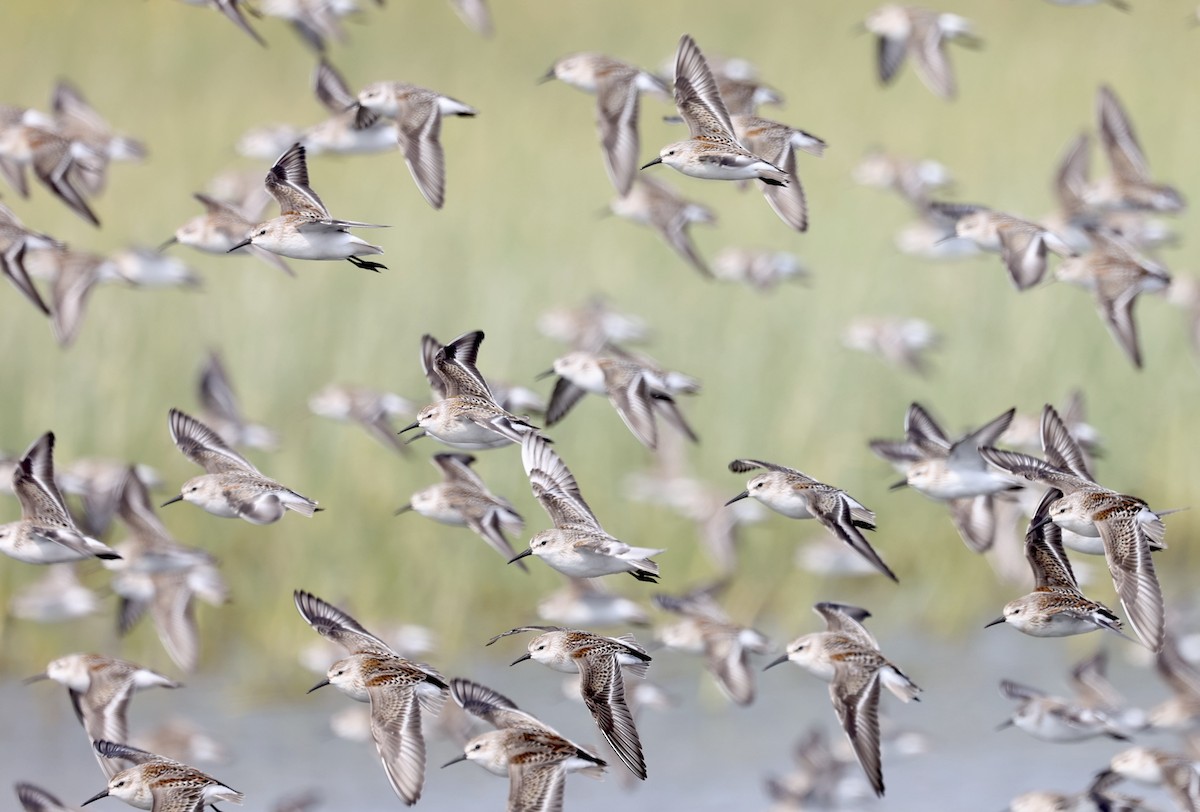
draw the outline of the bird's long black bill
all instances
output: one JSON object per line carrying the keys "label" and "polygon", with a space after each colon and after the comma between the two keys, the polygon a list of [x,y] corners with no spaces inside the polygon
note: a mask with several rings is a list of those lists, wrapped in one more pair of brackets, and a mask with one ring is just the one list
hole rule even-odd
{"label": "bird's long black bill", "polygon": [[1005,616],[1001,616],[996,619],[986,624],[985,624],[984,628],[988,628],[1005,622]]}
{"label": "bird's long black bill", "polygon": [[510,663],[510,667],[515,665],[521,662],[532,659],[530,653],[526,653]]}
{"label": "bird's long black bill", "polygon": [[22,680],[22,684],[27,685],[37,682],[49,679],[48,674],[46,673],[39,673]]}
{"label": "bird's long black bill", "polygon": [[236,251],[241,248],[251,244],[252,240],[250,239],[245,239],[231,247],[226,253],[230,253]]}
{"label": "bird's long black bill", "polygon": [[554,368],[552,368],[539,373],[535,376],[535,380],[542,380],[555,374]]}
{"label": "bird's long black bill", "polygon": [[1032,531],[1040,529],[1053,520],[1048,513],[1039,517],[1029,525],[1029,530]]}
{"label": "bird's long black bill", "polygon": [[749,492],[747,490],[740,493],[727,501],[724,506],[730,505],[736,502],[749,497]]}
{"label": "bird's long black bill", "polygon": [[788,655],[784,654],[767,664],[763,669],[765,671],[776,666],[788,661]]}
{"label": "bird's long black bill", "polygon": [[398,436],[410,431],[420,427],[420,422],[415,422],[408,425],[397,432]]}
{"label": "bird's long black bill", "polygon": [[168,500],[160,505],[160,508],[165,507],[169,505],[183,500],[182,493]]}
{"label": "bird's long black bill", "polygon": [[889,490],[897,490],[908,486],[907,479],[895,482],[889,486]]}
{"label": "bird's long black bill", "polygon": [[443,769],[454,764],[467,760],[467,756],[464,754],[454,758],[442,765]]}
{"label": "bird's long black bill", "polygon": [[177,239],[175,237],[171,237],[155,249],[160,253],[164,251],[171,246],[177,243]]}
{"label": "bird's long black bill", "polygon": [[104,797],[108,796],[109,793],[107,788],[102,791],[83,802],[82,802],[81,806],[85,806]]}
{"label": "bird's long black bill", "polygon": [[657,157],[639,168],[643,170],[651,166],[663,163],[661,157]]}
{"label": "bird's long black bill", "polygon": [[532,547],[523,551],[507,561],[508,564],[511,564],[532,554]]}
{"label": "bird's long black bill", "polygon": [[315,691],[330,684],[329,679],[324,679],[316,684],[305,693],[310,694]]}
{"label": "bird's long black bill", "polygon": [[394,511],[393,515],[398,516],[413,509],[411,504],[405,504]]}

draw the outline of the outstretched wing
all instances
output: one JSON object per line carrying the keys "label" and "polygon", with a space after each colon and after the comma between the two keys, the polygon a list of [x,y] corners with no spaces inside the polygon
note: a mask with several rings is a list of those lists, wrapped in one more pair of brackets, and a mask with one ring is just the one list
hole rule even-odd
{"label": "outstretched wing", "polygon": [[306,162],[306,151],[304,146],[297,142],[282,154],[268,172],[264,182],[267,190],[279,203],[282,215],[295,214],[322,220],[331,219],[328,210],[310,186]]}
{"label": "outstretched wing", "polygon": [[203,468],[208,474],[214,474],[237,471],[259,473],[256,467],[226,444],[213,430],[196,419],[173,407],[169,412],[169,427],[173,441],[182,453],[190,460]]}
{"label": "outstretched wing", "polygon": [[737,143],[729,113],[720,95],[717,84],[702,53],[690,35],[684,34],[680,41],[676,55],[674,96],[678,111],[688,125],[692,138],[713,138]]}
{"label": "outstretched wing", "polygon": [[368,631],[346,612],[303,590],[295,590],[294,600],[299,613],[319,634],[344,648],[351,654],[372,653],[390,656],[399,656],[392,648],[379,638]]}
{"label": "outstretched wing", "polygon": [[53,454],[55,439],[53,432],[47,432],[36,440],[26,451],[13,472],[12,486],[21,504],[23,517],[42,525],[74,527],[74,523],[54,479]]}

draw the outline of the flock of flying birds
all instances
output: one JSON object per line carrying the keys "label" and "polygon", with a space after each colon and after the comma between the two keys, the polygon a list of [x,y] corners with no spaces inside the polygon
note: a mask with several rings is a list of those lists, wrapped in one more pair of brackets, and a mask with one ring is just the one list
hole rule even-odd
{"label": "flock of flying birds", "polygon": [[[697,521],[724,579],[680,595],[654,594],[655,607],[680,619],[659,632],[659,646],[701,654],[717,685],[735,705],[754,701],[755,674],[749,658],[777,650],[763,634],[733,619],[719,603],[720,590],[735,572],[738,525],[758,519],[747,498],[791,519],[815,519],[872,573],[899,580],[864,532],[876,529],[876,513],[845,491],[775,460],[735,459],[729,472],[750,476],[736,496],[713,495],[678,471],[678,448],[698,439],[679,402],[700,390],[700,382],[623,346],[638,340],[644,326],[595,299],[582,308],[545,314],[539,327],[572,347],[544,373],[556,379],[547,403],[528,388],[490,383],[480,371],[481,329],[444,343],[426,334],[419,350],[432,401],[420,409],[394,393],[331,385],[309,401],[314,413],[359,424],[397,454],[422,435],[453,449],[432,456],[443,481],[415,493],[400,510],[473,531],[506,563],[525,569],[536,559],[565,576],[567,587],[536,607],[541,619],[565,625],[529,625],[498,633],[487,645],[535,632],[520,658],[569,674],[604,743],[600,750],[574,743],[490,687],[417,661],[421,651],[369,631],[343,609],[303,589],[293,592],[297,612],[321,637],[343,650],[320,681],[371,707],[367,727],[394,793],[409,806],[421,799],[431,718],[442,715],[463,746],[459,757],[509,779],[509,812],[561,810],[568,773],[648,778],[656,755],[640,739],[634,711],[655,701],[645,680],[654,649],[630,635],[606,636],[581,628],[644,625],[644,608],[597,585],[610,575],[657,583],[661,550],[630,545],[605,528],[555,444],[544,434],[589,393],[606,397],[635,440],[659,454],[660,466],[633,488]],[[904,414],[902,438],[870,441],[870,449],[904,475],[899,483],[945,505],[964,543],[977,554],[1017,546],[1010,529],[1021,521],[1034,590],[1007,603],[994,622],[1039,638],[1105,631],[1151,650],[1173,698],[1147,713],[1127,706],[1106,677],[1103,653],[1076,667],[1077,699],[1062,699],[1006,679],[1000,690],[1019,705],[1008,723],[1048,741],[1200,728],[1200,667],[1183,654],[1154,568],[1166,556],[1164,510],[1099,484],[1092,470],[1098,439],[1076,400],[1061,413],[1048,404],[1038,418],[1007,412],[956,438],[917,402]],[[277,125],[245,134],[238,146],[246,154],[275,157],[264,181],[249,187],[230,179],[195,197],[206,211],[179,228],[159,252],[137,248],[108,258],[79,252],[25,227],[7,207],[0,207],[0,270],[27,299],[50,317],[63,344],[77,336],[90,288],[111,279],[142,287],[196,284],[187,267],[160,252],[174,242],[212,253],[247,253],[290,274],[289,260],[342,260],[376,272],[383,249],[351,233],[378,225],[332,217],[309,181],[307,155],[400,150],[425,201],[438,210],[447,195],[441,118],[475,116],[473,106],[402,82],[377,82],[355,94],[322,54],[313,85],[332,117],[306,129]],[[729,250],[710,267],[689,238],[688,227],[715,218],[654,175],[658,164],[694,178],[758,184],[773,212],[792,230],[808,229],[808,206],[797,168],[797,151],[819,156],[827,144],[816,135],[756,114],[779,97],[743,60],[710,58],[685,34],[665,78],[593,52],[563,56],[544,75],[594,94],[604,167],[617,193],[613,213],[653,227],[696,270],[767,288],[804,270],[790,255]],[[857,168],[858,181],[897,191],[921,218],[897,240],[901,249],[934,257],[996,252],[1020,292],[1052,275],[1092,291],[1106,325],[1135,367],[1143,363],[1132,309],[1140,292],[1165,292],[1196,312],[1200,286],[1179,288],[1167,270],[1147,255],[1171,236],[1157,215],[1181,212],[1184,196],[1152,175],[1127,112],[1109,86],[1097,90],[1097,130],[1111,173],[1092,179],[1087,132],[1070,142],[1055,181],[1061,211],[1039,224],[986,206],[935,199],[950,177],[942,166],[872,153]],[[230,597],[215,558],[172,537],[149,496],[161,478],[147,466],[84,460],[55,471],[53,433],[45,433],[9,464],[22,518],[0,527],[0,552],[51,573],[11,601],[14,614],[35,619],[63,619],[96,611],[96,597],[75,578],[74,564],[96,558],[111,572],[122,634],[149,614],[167,655],[184,672],[200,659],[195,600],[221,605]],[[154,812],[196,812],[243,795],[183,760],[131,744],[125,712],[134,691],[181,686],[164,674],[103,654],[58,657],[38,676],[64,685],[109,784],[85,804],[109,795]],[[260,471],[238,448],[272,448],[274,432],[244,419],[219,356],[211,356],[200,375],[200,417],[170,408],[168,434],[185,457],[203,469],[162,506],[184,501],[216,516],[269,525],[292,511],[311,519],[320,503]],[[72,85],[58,84],[50,112],[0,107],[0,171],[20,197],[28,196],[27,170],[83,219],[100,225],[88,201],[102,192],[110,162],[144,159],[146,147],[113,129]],[[880,650],[863,608],[824,601],[814,607],[826,629],[795,638],[766,668],[790,661],[828,684],[833,709],[872,792],[884,795],[880,688],[909,703],[922,689]],[[906,60],[932,92],[947,99],[957,92],[946,46],[979,44],[969,22],[956,15],[888,4],[862,23],[878,39],[878,78],[893,82]],[[1200,768],[1187,755],[1137,746],[1120,753],[1079,794],[1031,793],[1012,800],[1013,811],[1149,809],[1114,788],[1124,780],[1164,786],[1181,810],[1200,810]],[[533,495],[549,519],[522,550],[509,541],[526,523],[510,501],[493,493],[472,466],[475,452],[516,444]],[[771,796],[788,808],[832,808],[847,761],[810,737],[801,751],[801,774],[770,782]],[[917,372],[936,337],[922,323],[862,322],[848,329],[845,343]],[[344,36],[339,20],[356,9],[353,0],[263,0],[256,11],[286,19],[317,52]],[[672,99],[689,133],[643,165],[637,120],[642,92]],[[1084,594],[1066,551],[1105,558],[1121,613]],[[240,0],[187,0],[217,9],[261,44]],[[16,792],[27,811],[68,809],[44,789],[20,783]],[[481,34],[492,30],[483,2],[453,4]],[[111,547],[102,540],[119,518],[128,540]],[[268,198],[279,203],[278,217],[260,219]],[[72,511],[62,492],[80,497],[82,512]],[[33,280],[50,280],[49,302]],[[305,809],[311,798],[279,805]]]}

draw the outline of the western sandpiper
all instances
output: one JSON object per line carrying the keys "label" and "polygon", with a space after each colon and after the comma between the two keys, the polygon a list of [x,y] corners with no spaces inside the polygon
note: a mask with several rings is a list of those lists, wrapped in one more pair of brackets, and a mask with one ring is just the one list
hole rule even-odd
{"label": "western sandpiper", "polygon": [[953,179],[949,169],[944,165],[931,159],[916,159],[886,152],[876,148],[867,152],[853,170],[852,177],[855,182],[861,185],[891,190],[897,193],[902,199],[919,208],[923,207],[929,200],[932,192],[943,190],[952,185]]}
{"label": "western sandpiper", "polygon": [[623,197],[628,194],[636,175],[639,149],[638,118],[640,94],[645,91],[667,96],[668,89],[658,78],[647,72],[599,53],[582,52],[568,55],[556,60],[542,80],[556,79],[597,96],[596,115],[607,173],[618,193]]}
{"label": "western sandpiper", "polygon": [[189,246],[206,253],[218,254],[235,253],[246,253],[294,277],[294,272],[278,255],[256,245],[244,244],[236,248],[255,225],[255,221],[248,217],[257,215],[257,211],[248,215],[232,203],[219,200],[205,193],[197,193],[192,196],[205,208],[205,213],[187,221],[175,231],[174,235],[160,246],[160,251],[175,243]]}
{"label": "western sandpiper", "polygon": [[[718,91],[731,115],[755,115],[760,105],[780,105],[784,103],[782,93],[762,81],[758,67],[750,61],[742,57],[732,57],[711,53],[706,56],[706,62],[715,79]],[[677,64],[677,54],[671,54],[662,64],[659,71],[665,85],[671,84]]]}
{"label": "western sandpiper", "polygon": [[8,207],[0,203],[0,272],[31,302],[48,317],[52,313],[28,275],[24,263],[26,251],[44,249],[64,249],[65,245],[49,236],[28,230]]}
{"label": "western sandpiper", "polygon": [[35,622],[52,623],[80,618],[95,613],[99,608],[100,602],[96,592],[79,581],[75,562],[48,565],[43,577],[14,592],[8,602],[8,609],[14,617]]}
{"label": "western sandpiper", "polygon": [[[507,560],[511,559],[517,554],[505,534],[505,529],[516,534],[524,528],[524,521],[509,501],[491,493],[481,478],[470,466],[476,460],[471,454],[439,453],[432,460],[442,473],[444,481],[413,493],[408,504],[401,507],[396,513],[412,510],[435,521],[455,526],[467,526]],[[518,562],[523,570],[528,571],[522,562]]]}
{"label": "western sandpiper", "polygon": [[56,482],[63,493],[80,497],[84,509],[78,519],[80,526],[89,534],[95,537],[101,537],[108,533],[120,507],[125,480],[132,466],[139,479],[149,488],[159,488],[163,483],[161,475],[149,465],[139,464],[131,466],[123,461],[101,457],[85,457],[76,459],[56,467],[55,476]]}
{"label": "western sandpiper", "polygon": [[305,147],[297,142],[279,157],[265,178],[266,188],[280,205],[280,216],[254,226],[242,240],[230,248],[230,252],[247,245],[256,245],[278,255],[299,259],[334,261],[343,259],[360,268],[376,271],[387,267],[382,264],[361,259],[361,255],[382,254],[384,249],[368,243],[348,233],[350,228],[382,228],[386,226],[332,218],[324,204],[309,185]]}
{"label": "western sandpiper", "polygon": [[748,497],[756,499],[775,511],[789,518],[800,519],[815,518],[832,533],[869,561],[882,573],[894,581],[899,580],[873,549],[858,528],[875,529],[875,514],[844,491],[820,482],[797,470],[773,463],[750,459],[738,459],[729,463],[729,470],[735,473],[743,473],[761,468],[765,470],[748,481],[746,490],[726,502],[727,505]]}
{"label": "western sandpiper", "polygon": [[872,451],[902,471],[906,477],[895,486],[907,485],[932,499],[947,503],[953,523],[967,546],[975,552],[984,552],[992,547],[996,529],[993,495],[1019,487],[1012,478],[990,467],[979,454],[979,446],[992,445],[1008,428],[1016,409],[1011,409],[979,428],[952,442],[931,415],[919,403],[912,403],[905,415],[905,441],[872,440],[868,443]]}
{"label": "western sandpiper", "polygon": [[1146,729],[1149,725],[1149,718],[1145,711],[1129,704],[1107,676],[1108,653],[1104,647],[1099,647],[1095,653],[1078,661],[1071,668],[1069,679],[1077,701],[1083,707],[1102,713],[1117,730],[1127,734],[1132,734]]}
{"label": "western sandpiper", "polygon": [[[450,5],[457,16],[470,30],[483,37],[490,38],[494,33],[494,26],[487,0],[449,0]],[[382,4],[382,0],[378,1]]]}
{"label": "western sandpiper", "polygon": [[658,439],[656,414],[662,414],[668,422],[694,442],[699,440],[678,408],[673,395],[684,393],[693,393],[699,390],[699,382],[689,376],[664,370],[647,358],[610,347],[603,353],[576,351],[556,359],[547,374],[556,374],[558,378],[546,412],[546,424],[550,426],[562,420],[572,407],[587,393],[606,395],[625,424],[638,440],[651,449],[656,448]]}
{"label": "western sandpiper", "polygon": [[474,117],[478,111],[466,104],[428,89],[399,82],[376,82],[365,87],[357,96],[357,108],[360,121],[379,116],[395,119],[398,130],[398,143],[405,156],[406,163],[421,193],[434,209],[442,208],[445,196],[445,160],[440,138],[442,116]]}
{"label": "western sandpiper", "polygon": [[848,759],[827,741],[822,727],[815,725],[800,737],[792,749],[794,765],[792,771],[781,776],[771,775],[765,779],[765,792],[775,803],[771,812],[799,812],[811,808],[835,808],[843,802],[855,803],[853,784],[858,780],[856,776],[848,775],[848,768],[855,763],[852,756]]}
{"label": "western sandpiper", "polygon": [[1077,257],[1064,260],[1055,272],[1056,279],[1091,290],[1095,296],[1097,307],[1111,334],[1136,368],[1142,368],[1142,358],[1133,310],[1139,294],[1146,292],[1163,292],[1170,286],[1171,278],[1166,268],[1136,251],[1133,247],[1114,233],[1101,230],[1094,230],[1089,233],[1093,243],[1092,250]]}
{"label": "western sandpiper", "polygon": [[[988,462],[1012,474],[1045,484],[1063,495],[1045,505],[1047,511],[1038,521],[1051,522],[1080,535],[1100,538],[1113,582],[1129,622],[1145,645],[1155,652],[1162,649],[1165,625],[1163,598],[1150,554],[1152,542],[1162,543],[1164,529],[1160,518],[1143,500],[1107,489],[1091,480],[1084,471],[1055,456],[1045,461],[1023,454],[986,447],[979,450]],[[1047,406],[1047,420],[1058,418],[1051,407]]]}
{"label": "western sandpiper", "polygon": [[315,414],[336,420],[353,422],[363,427],[368,434],[383,446],[403,455],[408,453],[406,444],[399,439],[392,422],[398,416],[415,414],[417,406],[399,395],[359,386],[330,384],[308,399],[309,409]]}
{"label": "western sandpiper", "polygon": [[956,230],[958,216],[945,210],[945,204],[923,201],[913,206],[918,219],[909,223],[896,232],[894,242],[898,250],[905,254],[932,260],[956,260],[978,255],[983,251],[974,240],[959,236]]}
{"label": "western sandpiper", "polygon": [[431,667],[406,659],[343,611],[304,591],[298,590],[293,594],[299,613],[320,635],[344,647],[351,655],[332,664],[325,679],[315,685],[309,692],[330,684],[357,701],[371,703],[371,732],[393,790],[409,806],[420,798],[424,779],[425,745],[421,727],[422,711],[435,716],[444,702],[448,686],[442,677]]}
{"label": "western sandpiper", "polygon": [[845,347],[877,356],[886,363],[901,370],[921,375],[929,374],[929,364],[925,353],[940,346],[942,339],[936,329],[928,322],[922,319],[897,316],[858,316],[851,320],[842,331],[841,341]]}
{"label": "western sandpiper", "polygon": [[1000,439],[1003,443],[1025,451],[1035,452],[1043,450],[1043,426],[1056,437],[1069,440],[1079,448],[1085,468],[1090,468],[1090,460],[1102,455],[1103,439],[1098,429],[1087,422],[1087,406],[1085,394],[1082,389],[1073,389],[1068,394],[1060,412],[1056,411],[1066,434],[1046,424],[1048,418],[1044,411],[1035,414],[1018,412]]}
{"label": "western sandpiper", "polygon": [[[1096,481],[1091,471],[1092,457],[1097,448],[1098,436],[1092,428],[1082,424],[1074,417],[1062,418],[1053,407],[1048,405],[1043,408],[1039,425],[1039,442],[1046,461],[1054,467],[1091,482]],[[1087,534],[1081,535],[1064,525],[1063,544],[1069,549],[1089,555],[1105,555],[1105,545],[1093,527]],[[1165,528],[1156,514],[1139,517],[1139,521],[1146,532],[1149,549],[1154,552],[1165,548],[1163,541]],[[1068,410],[1073,405],[1069,401]]]}
{"label": "western sandpiper", "polygon": [[450,446],[471,450],[496,447],[519,442],[524,435],[537,430],[527,419],[510,413],[497,404],[489,386],[476,366],[479,348],[484,338],[484,331],[477,330],[461,335],[444,346],[429,334],[422,336],[421,357],[422,366],[436,400],[418,413],[416,421],[400,430],[400,435],[419,427],[427,434]]}
{"label": "western sandpiper", "polygon": [[60,346],[67,347],[73,343],[82,327],[87,305],[94,288],[101,283],[119,281],[114,265],[105,257],[90,253],[67,250],[53,250],[40,252],[39,265],[44,269],[52,268],[53,280],[51,287],[51,326],[56,339]]}
{"label": "western sandpiper", "polygon": [[1074,257],[1076,252],[1061,237],[1040,225],[1009,214],[973,204],[931,203],[930,207],[947,217],[955,219],[955,234],[960,238],[970,240],[983,250],[1000,254],[1015,288],[1022,291],[1038,284],[1044,277],[1047,266],[1048,251],[1063,257]]}
{"label": "western sandpiper", "polygon": [[188,5],[209,7],[217,10],[244,32],[265,48],[267,44],[256,31],[249,25],[244,12],[251,9],[245,0],[181,0]]}
{"label": "western sandpiper", "polygon": [[[1144,806],[1141,799],[1112,792],[1113,786],[1121,781],[1121,777],[1110,770],[1104,770],[1097,774],[1089,785],[1080,792],[1069,794],[1047,791],[1028,792],[1014,798],[1009,804],[1008,812],[1150,812],[1150,807]],[[1061,0],[1051,0],[1063,5]]]}
{"label": "western sandpiper", "polygon": [[556,307],[542,313],[537,319],[536,326],[541,334],[553,340],[569,345],[572,349],[597,351],[609,344],[621,345],[642,342],[648,337],[649,327],[642,318],[615,310],[603,296],[593,295],[578,307]]}
{"label": "western sandpiper", "polygon": [[911,52],[914,69],[927,88],[940,98],[951,99],[956,96],[956,83],[945,49],[945,42],[956,41],[973,48],[979,47],[980,41],[972,32],[971,22],[955,14],[941,13],[920,7],[889,4],[872,11],[863,24],[863,29],[877,36],[877,72],[881,82],[887,84],[892,81],[907,56]]}
{"label": "western sandpiper", "polygon": [[192,720],[181,716],[171,716],[153,728],[131,738],[131,744],[142,749],[184,762],[227,763],[229,759],[229,750]]}
{"label": "western sandpiper", "polygon": [[224,443],[216,433],[199,421],[177,409],[172,408],[169,413],[169,426],[173,442],[188,459],[205,469],[206,473],[185,482],[179,495],[165,502],[163,506],[182,500],[195,504],[213,515],[228,518],[241,518],[253,524],[268,524],[278,521],[289,509],[310,518],[318,511],[317,502],[301,495],[266,477],[247,460]]}
{"label": "western sandpiper", "polygon": [[1102,208],[1139,209],[1167,212],[1178,212],[1184,210],[1186,204],[1180,192],[1171,186],[1150,180],[1148,163],[1127,113],[1110,87],[1103,85],[1097,90],[1096,107],[1099,134],[1113,174],[1088,189],[1084,199],[1091,205]]}
{"label": "western sandpiper", "polygon": [[1014,726],[1034,737],[1049,742],[1077,742],[1100,736],[1106,736],[1119,740],[1128,740],[1127,736],[1112,724],[1103,713],[1009,680],[1000,680],[1000,692],[1004,697],[1018,703],[1017,707],[1012,716],[1001,724],[998,729]]}
{"label": "western sandpiper", "polygon": [[1037,637],[1060,637],[1107,629],[1123,636],[1120,619],[1105,606],[1083,596],[1062,545],[1060,528],[1048,519],[1049,506],[1061,496],[1061,491],[1052,488],[1046,492],[1026,535],[1025,550],[1035,581],[1034,591],[1005,605],[1002,615],[986,625],[1009,624],[1026,634]]}
{"label": "western sandpiper", "polygon": [[743,283],[766,294],[788,278],[805,284],[810,278],[810,271],[799,258],[790,252],[750,248],[729,247],[721,251],[713,260],[712,269],[715,277],[723,281]]}
{"label": "western sandpiper", "polygon": [[537,613],[543,620],[572,627],[594,627],[638,625],[648,625],[650,621],[648,614],[639,603],[629,598],[608,591],[601,582],[594,579],[581,579],[568,576],[566,585],[543,599],[537,604]]}
{"label": "western sandpiper", "polygon": [[638,778],[646,780],[647,772],[640,739],[631,713],[626,703],[623,670],[643,678],[652,659],[630,634],[617,638],[604,637],[584,631],[553,627],[525,626],[492,637],[487,646],[504,637],[529,631],[544,632],[529,642],[526,653],[512,663],[531,659],[557,671],[580,674],[580,694],[605,739],[626,767]]}
{"label": "western sandpiper", "polygon": [[882,796],[884,792],[880,746],[878,707],[881,684],[905,703],[918,698],[921,689],[881,654],[877,642],[860,622],[871,615],[864,609],[823,601],[814,608],[826,621],[827,631],[801,636],[788,645],[786,653],[766,666],[767,669],[790,660],[828,683],[833,706],[858,760],[876,794]]}
{"label": "western sandpiper", "polygon": [[1157,654],[1155,664],[1159,676],[1172,692],[1172,696],[1152,708],[1149,712],[1149,724],[1153,729],[1181,731],[1193,730],[1200,726],[1200,668],[1182,655],[1177,637],[1169,631],[1165,636],[1163,649]]}
{"label": "western sandpiper", "polygon": [[[103,740],[122,741],[128,739],[127,709],[133,691],[153,687],[178,688],[181,684],[163,675],[133,663],[96,654],[77,653],[65,656],[51,661],[44,672],[27,679],[26,683],[47,679],[57,682],[67,688],[74,708],[91,742],[95,743]],[[123,763],[109,759],[97,749],[96,756],[107,777],[111,778],[126,767]]]}
{"label": "western sandpiper", "polygon": [[747,149],[739,143],[729,114],[722,100],[712,73],[695,41],[685,33],[680,41],[676,56],[674,97],[678,111],[689,128],[691,138],[664,146],[658,157],[644,165],[643,169],[661,162],[684,174],[699,178],[722,180],[747,180],[758,179],[770,185],[786,185],[790,179],[787,172]]}
{"label": "western sandpiper", "polygon": [[120,490],[119,513],[129,532],[129,538],[116,546],[123,558],[107,567],[113,571],[112,589],[119,596],[118,633],[126,635],[148,610],[160,641],[173,662],[185,671],[194,671],[199,655],[199,636],[194,606],[197,596],[213,606],[228,601],[228,588],[220,573],[216,559],[204,550],[185,546],[176,541],[156,514],[145,484],[134,468],[129,467]]}
{"label": "western sandpiper", "polygon": [[495,726],[496,730],[483,733],[466,743],[463,755],[449,761],[443,767],[462,761],[473,761],[495,775],[509,775],[510,787],[507,808],[510,812],[526,810],[562,810],[566,773],[581,772],[595,778],[601,777],[607,765],[605,761],[564,737],[531,715],[519,709],[511,700],[486,686],[464,679],[451,679],[451,693],[459,707]]}
{"label": "western sandpiper", "polygon": [[534,496],[549,516],[554,527],[534,534],[528,548],[513,558],[510,563],[535,554],[553,568],[571,577],[588,578],[627,572],[640,581],[657,582],[659,567],[650,557],[666,550],[632,547],[607,533],[584,500],[574,477],[566,465],[543,436],[530,432],[522,440],[522,460]]}
{"label": "western sandpiper", "polygon": [[281,19],[289,23],[302,41],[318,53],[324,53],[329,42],[345,43],[346,38],[345,30],[341,23],[341,17],[362,13],[355,0],[336,2],[332,0],[262,0],[256,5],[260,14]]}
{"label": "western sandpiper", "polygon": [[808,206],[804,191],[796,170],[796,149],[820,157],[827,145],[825,141],[805,131],[772,120],[750,115],[733,115],[731,119],[738,141],[754,154],[766,156],[771,163],[784,171],[789,177],[785,186],[764,185],[763,193],[768,203],[784,223],[803,233],[808,227]]}
{"label": "western sandpiper", "polygon": [[[71,140],[83,143],[102,158],[102,162],[113,161],[126,161],[141,162],[147,157],[147,150],[143,143],[130,137],[116,133],[104,118],[87,101],[79,89],[65,80],[59,79],[53,91],[51,106],[58,133]],[[80,182],[87,185],[86,192],[93,195],[102,192],[106,174],[103,164],[98,172],[91,172],[81,175]]]}
{"label": "western sandpiper", "polygon": [[645,177],[638,177],[627,195],[616,199],[610,203],[610,210],[617,216],[655,229],[666,243],[680,256],[704,276],[712,275],[704,260],[699,254],[687,229],[694,223],[715,224],[717,217],[708,207],[684,199],[675,189],[656,179]]}
{"label": "western sandpiper", "polygon": [[655,636],[667,647],[701,654],[705,660],[705,666],[724,695],[737,705],[749,705],[755,697],[756,689],[754,673],[749,669],[750,654],[765,654],[770,651],[771,641],[759,631],[736,623],[716,601],[715,595],[729,583],[723,580],[678,596],[657,593],[653,599],[656,607],[680,616],[679,622],[659,628]]}
{"label": "western sandpiper", "polygon": [[249,422],[242,414],[241,407],[230,377],[219,352],[211,350],[200,370],[197,381],[197,395],[202,411],[203,422],[210,428],[227,444],[234,447],[245,447],[273,451],[278,445],[278,438],[275,432],[265,426]]}
{"label": "western sandpiper", "polygon": [[133,762],[134,766],[120,772],[110,778],[107,788],[82,803],[86,805],[107,796],[119,798],[135,808],[164,811],[173,810],[203,812],[203,808],[224,800],[240,806],[245,796],[193,767],[123,744],[102,740],[94,743],[95,751],[106,759],[121,759]]}
{"label": "western sandpiper", "polygon": [[120,555],[101,542],[82,533],[76,525],[55,482],[53,462],[54,433],[48,432],[35,441],[20,459],[12,475],[12,486],[21,506],[22,518],[18,521],[0,525],[0,552],[27,563],[36,564],[51,564],[80,560],[86,558],[117,559]]}
{"label": "western sandpiper", "polygon": [[35,176],[53,193],[81,218],[98,227],[101,223],[88,205],[86,187],[103,185],[94,178],[104,172],[105,158],[88,144],[57,134],[53,120],[34,124],[23,123],[0,130],[0,155],[16,165],[32,167]]}
{"label": "western sandpiper", "polygon": [[1122,778],[1143,784],[1163,787],[1181,811],[1190,812],[1200,809],[1200,764],[1187,758],[1157,749],[1139,746],[1127,749],[1113,756],[1110,762],[1110,770]]}
{"label": "western sandpiper", "polygon": [[330,153],[337,154],[371,154],[394,150],[399,134],[395,120],[357,109],[356,99],[340,73],[326,60],[322,58],[314,71],[313,86],[316,97],[332,115],[327,119],[306,129],[290,140],[302,142],[310,154]]}
{"label": "western sandpiper", "polygon": [[123,281],[137,288],[197,288],[201,286],[201,280],[194,270],[181,260],[163,254],[155,249],[139,246],[129,246],[110,255],[109,259],[117,276]]}
{"label": "western sandpiper", "polygon": [[741,501],[730,507],[725,506],[727,498],[725,489],[694,477],[686,466],[686,447],[680,434],[664,434],[655,455],[655,465],[648,470],[633,472],[625,477],[624,489],[628,499],[667,507],[694,524],[705,552],[722,573],[729,574],[736,570],[742,526],[763,521],[768,510],[757,501]]}

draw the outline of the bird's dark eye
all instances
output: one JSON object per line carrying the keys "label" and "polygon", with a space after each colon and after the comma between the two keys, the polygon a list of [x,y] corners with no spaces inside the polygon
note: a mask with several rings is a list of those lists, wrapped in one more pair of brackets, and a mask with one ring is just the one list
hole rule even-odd
{"label": "bird's dark eye", "polygon": [[266,229],[263,229],[258,232],[257,236],[263,236],[267,233]]}
{"label": "bird's dark eye", "polygon": [[482,749],[482,745],[481,744],[477,744],[472,748],[474,751],[478,751]]}

